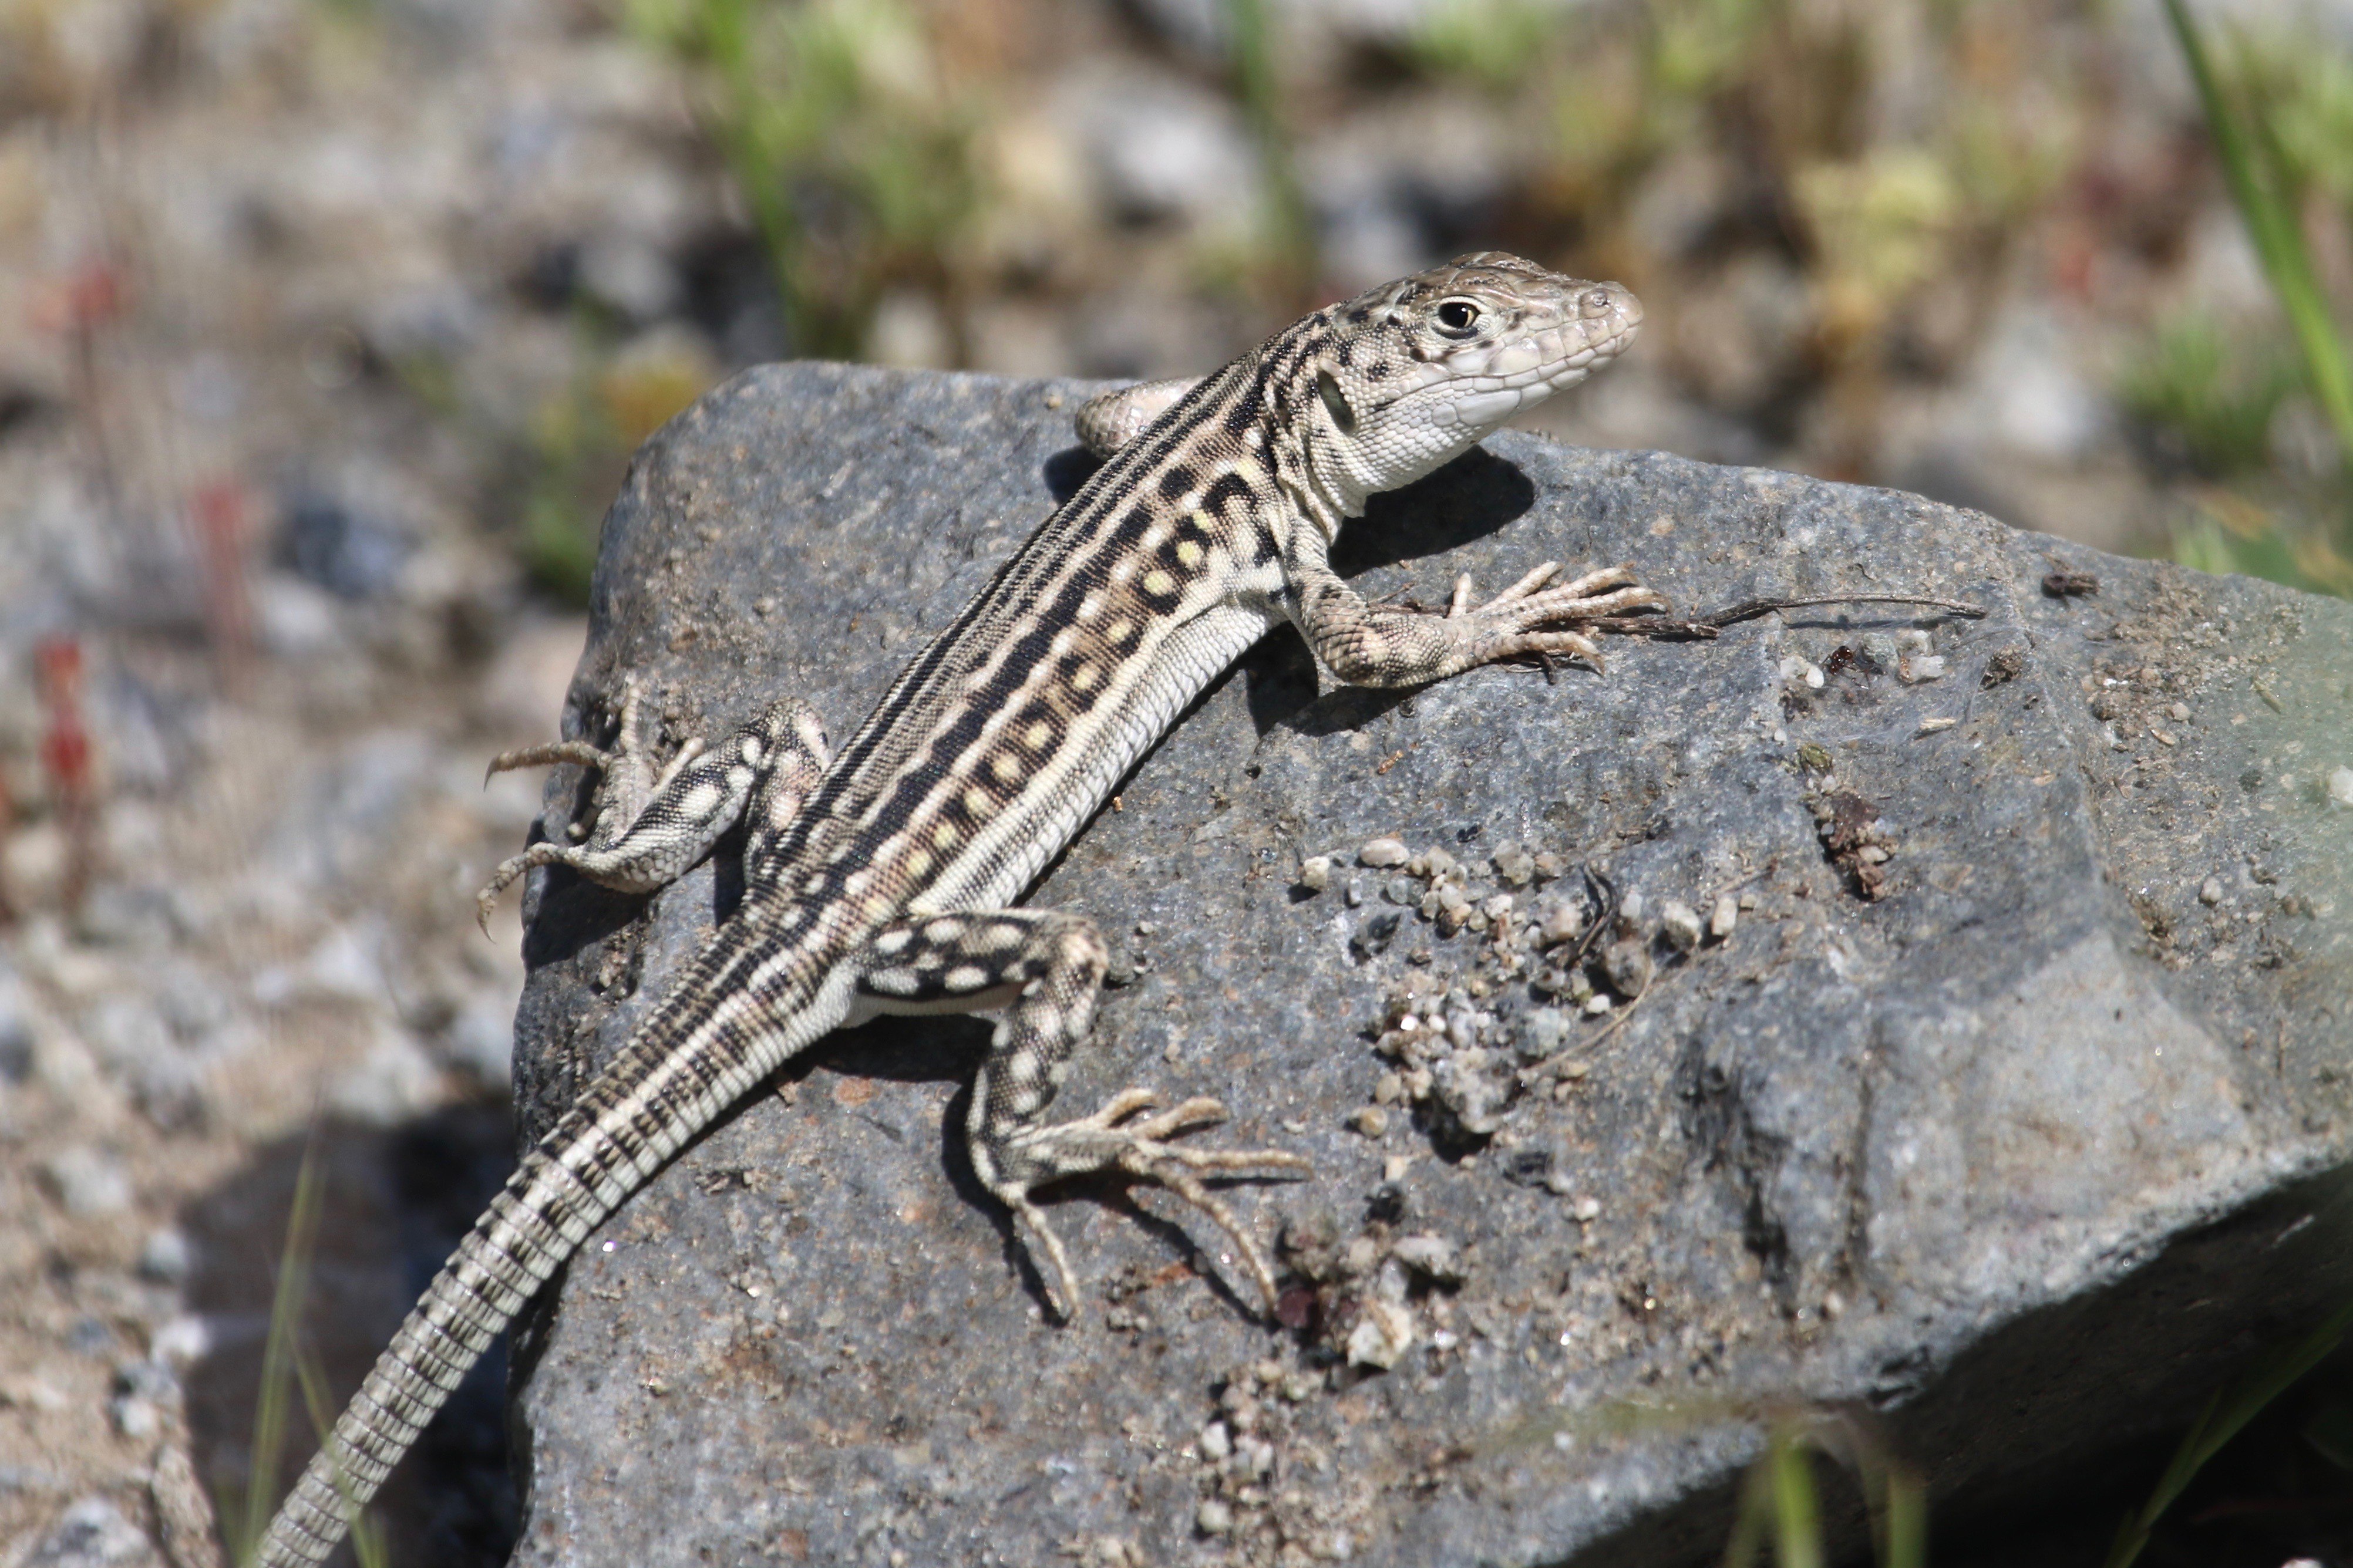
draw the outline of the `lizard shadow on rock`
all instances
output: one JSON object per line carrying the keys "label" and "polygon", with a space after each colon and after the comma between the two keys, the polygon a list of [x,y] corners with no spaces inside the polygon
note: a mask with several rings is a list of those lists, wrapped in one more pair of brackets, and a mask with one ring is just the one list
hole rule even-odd
{"label": "lizard shadow on rock", "polygon": [[1093,474],[1103,467],[1103,460],[1080,445],[1052,453],[1041,466],[1042,476],[1057,507],[1066,504]]}
{"label": "lizard shadow on rock", "polygon": [[[957,1084],[938,1126],[938,1160],[952,1191],[961,1202],[987,1217],[999,1234],[1008,1264],[1042,1307],[1050,1302],[1043,1281],[1006,1205],[984,1186],[972,1164],[965,1136],[977,1072],[994,1026],[984,1019],[958,1016],[898,1017],[886,1016],[852,1030],[837,1031],[813,1051],[786,1067],[777,1080],[801,1082],[822,1068],[851,1076],[909,1083],[949,1081]],[[1245,1300],[1216,1269],[1199,1267],[1198,1258],[1207,1250],[1184,1226],[1138,1204],[1133,1189],[1152,1184],[1136,1178],[1107,1173],[1060,1180],[1040,1190],[1039,1202],[1050,1211],[1066,1203],[1096,1202],[1112,1206],[1163,1241],[1176,1255],[1193,1263],[1214,1292],[1237,1310],[1253,1316],[1261,1310],[1254,1300]],[[922,1157],[901,1126],[849,1108],[914,1159]],[[758,1096],[750,1096],[725,1113],[703,1136],[738,1117]],[[1057,1114],[1085,1115],[1093,1108],[1082,1102],[1059,1108]],[[1213,1187],[1230,1184],[1212,1178]]]}
{"label": "lizard shadow on rock", "polygon": [[[1536,489],[1517,466],[1480,446],[1416,484],[1370,498],[1366,516],[1345,528],[1331,554],[1333,567],[1343,578],[1443,552],[1495,533],[1534,509]],[[1261,737],[1279,724],[1310,739],[1358,730],[1412,698],[1418,688],[1379,689],[1345,686],[1316,696],[1311,658],[1304,698],[1284,708],[1288,687],[1270,680],[1267,700],[1261,704],[1254,679],[1252,711]],[[1260,658],[1270,646],[1263,642],[1251,657]]]}

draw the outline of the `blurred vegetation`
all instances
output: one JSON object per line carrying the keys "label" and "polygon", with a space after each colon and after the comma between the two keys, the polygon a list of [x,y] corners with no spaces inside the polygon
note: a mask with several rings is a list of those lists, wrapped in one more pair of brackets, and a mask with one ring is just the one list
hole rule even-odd
{"label": "blurred vegetation", "polygon": [[851,359],[860,354],[876,303],[892,284],[913,282],[953,300],[968,282],[957,258],[967,250],[985,194],[974,147],[981,100],[970,83],[946,71],[931,33],[894,0],[627,0],[627,23],[635,35],[685,63],[699,78],[699,110],[712,142],[723,156],[765,254],[794,354]]}
{"label": "blurred vegetation", "polygon": [[[2155,1526],[2204,1469],[2237,1436],[2337,1352],[2353,1329],[2353,1304],[2334,1312],[2301,1338],[2272,1348],[2238,1376],[2214,1392],[2182,1439],[2147,1501],[2122,1522],[2104,1568],[2130,1568],[2148,1544]],[[2298,1430],[2303,1445],[2338,1472],[2353,1472],[2353,1405],[2348,1405],[2341,1389],[2327,1389]],[[2284,1490],[2287,1477],[2279,1476],[2272,1483]],[[2343,1492],[2342,1479],[2334,1489]]]}
{"label": "blurred vegetation", "polygon": [[1752,1568],[1769,1541],[1777,1568],[1822,1568],[1831,1560],[1822,1538],[1822,1510],[1814,1465],[1816,1452],[1839,1460],[1861,1480],[1872,1529],[1873,1563],[1880,1568],[1926,1568],[1927,1542],[1927,1514],[1924,1484],[1918,1476],[1889,1456],[1874,1434],[1833,1413],[1822,1412],[1808,1416],[1785,1416],[1768,1428],[1765,1453],[1752,1465],[1741,1487],[1738,1510],[1725,1556],[1725,1568]]}
{"label": "blurred vegetation", "polygon": [[[1727,390],[1735,415],[1786,421],[1792,383],[1820,390],[1825,416],[1809,437],[1808,467],[1838,477],[1869,476],[1878,444],[1882,384],[1903,363],[1945,372],[1957,367],[1988,313],[2008,247],[2074,157],[2078,127],[2071,114],[2026,111],[2043,98],[2063,104],[2082,96],[2069,58],[2029,59],[2014,42],[2038,11],[2021,0],[1926,7],[1919,14],[1947,69],[1901,131],[1879,124],[1871,104],[1883,49],[1873,12],[1780,0],[1657,0],[1641,7],[1589,7],[1552,18],[1521,0],[1458,0],[1422,31],[1411,53],[1419,68],[1513,99],[1514,120],[1544,128],[1532,177],[1505,216],[1504,240],[1593,274],[1620,277],[1662,302],[1696,295],[1750,256],[1795,271],[1804,298],[1790,363],[1734,388],[1696,335],[1680,348],[1681,370],[1700,387]],[[1695,233],[1662,237],[1642,210],[1662,179],[1704,181],[1714,208]],[[1958,309],[1921,310],[1931,295],[1957,301]]]}
{"label": "blurred vegetation", "polygon": [[[2165,0],[2166,10],[2191,74],[2231,194],[2287,322],[2306,392],[2323,416],[2336,448],[2321,471],[2304,481],[2279,478],[2211,500],[2176,539],[2176,558],[2204,570],[2236,571],[2327,592],[2353,595],[2353,342],[2337,318],[2312,245],[2311,227],[2331,216],[2340,226],[2353,224],[2353,63],[2309,37],[2260,46],[2238,33],[2226,71],[2184,0]],[[2217,475],[2252,468],[2255,417],[2261,413],[2265,445],[2286,388],[2267,376],[2252,383],[2217,342],[2200,346],[2192,328],[2176,328],[2153,352],[2126,394],[2145,417],[2173,431]]]}

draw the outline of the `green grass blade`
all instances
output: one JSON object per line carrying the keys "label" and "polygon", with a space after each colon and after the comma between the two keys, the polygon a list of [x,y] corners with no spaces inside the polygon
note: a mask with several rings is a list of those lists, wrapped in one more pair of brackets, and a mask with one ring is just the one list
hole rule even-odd
{"label": "green grass blade", "polygon": [[1904,1467],[1892,1465],[1885,1470],[1878,1513],[1880,1561],[1883,1568],[1926,1568],[1927,1558],[1927,1510],[1925,1486],[1918,1476]]}
{"label": "green grass blade", "polygon": [[1743,1478],[1737,1511],[1725,1552],[1725,1568],[1754,1568],[1772,1518],[1774,1500],[1767,1465],[1762,1461],[1751,1467]]}
{"label": "green grass blade", "polygon": [[2149,1499],[2121,1524],[2105,1568],[2129,1568],[2145,1546],[2157,1521],[2186,1489],[2201,1468],[2262,1410],[2336,1350],[2353,1328],[2353,1304],[2347,1304],[2302,1338],[2259,1360],[2236,1380],[2216,1390],[2186,1434]]}
{"label": "green grass blade", "polygon": [[231,1544],[236,1560],[246,1561],[259,1543],[277,1503],[276,1489],[284,1452],[301,1310],[308,1293],[310,1265],[315,1250],[322,1176],[319,1163],[315,1126],[297,1173],[294,1196],[274,1293],[256,1407],[251,1471],[245,1498],[241,1538]]}
{"label": "green grass blade", "polygon": [[2297,216],[2279,189],[2283,159],[2258,114],[2248,117],[2258,129],[2251,134],[2222,88],[2201,34],[2182,0],[2164,0],[2167,13],[2179,42],[2210,127],[2227,183],[2302,352],[2313,390],[2337,437],[2341,458],[2353,459],[2353,362],[2331,316]]}
{"label": "green grass blade", "polygon": [[[308,1415],[322,1446],[334,1423],[337,1406],[330,1395],[323,1369],[313,1349],[300,1345],[295,1353],[295,1370]],[[368,1515],[353,1512],[351,1521],[350,1537],[360,1568],[390,1568],[389,1552],[379,1523]],[[336,1488],[349,1506],[352,1496],[339,1468]]]}
{"label": "green grass blade", "polygon": [[1810,1456],[1800,1430],[1789,1423],[1777,1429],[1769,1444],[1767,1459],[1776,1525],[1776,1562],[1778,1568],[1821,1568],[1824,1561],[1819,1503]]}
{"label": "green grass blade", "polygon": [[1290,133],[1282,113],[1282,90],[1265,0],[1226,0],[1227,17],[1232,38],[1235,85],[1260,153],[1271,249],[1288,289],[1298,290],[1312,287],[1316,263],[1314,229],[1293,155]]}

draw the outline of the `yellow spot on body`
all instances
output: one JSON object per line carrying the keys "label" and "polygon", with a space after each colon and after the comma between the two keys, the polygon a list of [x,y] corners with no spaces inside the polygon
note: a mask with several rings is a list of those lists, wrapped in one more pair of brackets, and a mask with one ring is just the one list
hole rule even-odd
{"label": "yellow spot on body", "polygon": [[1204,552],[1199,544],[1188,539],[1178,542],[1176,549],[1176,554],[1181,563],[1188,569],[1198,569],[1204,557]]}
{"label": "yellow spot on body", "polygon": [[1032,751],[1043,749],[1050,740],[1052,733],[1050,725],[1041,721],[1033,723],[1023,735],[1023,743]]}
{"label": "yellow spot on body", "polygon": [[1018,781],[1022,773],[1022,765],[1017,759],[1009,755],[999,755],[993,760],[992,771],[1000,781],[1009,784]]}
{"label": "yellow spot on body", "polygon": [[908,874],[913,877],[920,878],[927,874],[934,862],[929,852],[919,847],[909,849],[905,854],[903,863]]}
{"label": "yellow spot on body", "polygon": [[1215,522],[1205,510],[1196,508],[1190,511],[1189,518],[1191,521],[1197,528],[1205,532],[1212,532],[1215,529]]}
{"label": "yellow spot on body", "polygon": [[1082,599],[1076,615],[1082,619],[1092,619],[1101,613],[1105,604],[1101,593],[1090,592]]}
{"label": "yellow spot on body", "polygon": [[1157,595],[1165,595],[1173,592],[1176,585],[1174,580],[1166,572],[1155,569],[1144,577],[1142,584],[1145,592]]}
{"label": "yellow spot on body", "polygon": [[966,789],[964,797],[964,803],[968,812],[976,817],[985,816],[989,813],[992,804],[990,796],[977,786]]}
{"label": "yellow spot on body", "polygon": [[1121,618],[1104,629],[1105,639],[1113,644],[1124,643],[1131,637],[1135,630],[1134,625],[1130,619]]}
{"label": "yellow spot on body", "polygon": [[1070,683],[1072,689],[1082,692],[1091,689],[1100,677],[1097,667],[1092,663],[1082,663],[1071,673]]}
{"label": "yellow spot on body", "polygon": [[[953,850],[959,840],[958,832],[953,825],[944,821],[934,826],[933,837],[935,847],[944,851]],[[969,793],[966,800],[969,805]]]}

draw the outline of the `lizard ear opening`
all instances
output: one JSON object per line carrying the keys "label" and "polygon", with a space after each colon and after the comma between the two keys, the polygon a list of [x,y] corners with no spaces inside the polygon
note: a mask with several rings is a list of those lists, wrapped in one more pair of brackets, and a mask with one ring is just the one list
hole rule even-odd
{"label": "lizard ear opening", "polygon": [[1317,374],[1317,389],[1319,396],[1339,432],[1345,437],[1356,434],[1356,421],[1355,414],[1335,377],[1327,371],[1319,370]]}

